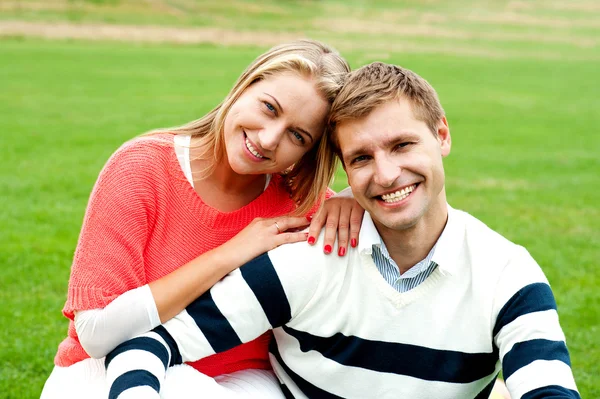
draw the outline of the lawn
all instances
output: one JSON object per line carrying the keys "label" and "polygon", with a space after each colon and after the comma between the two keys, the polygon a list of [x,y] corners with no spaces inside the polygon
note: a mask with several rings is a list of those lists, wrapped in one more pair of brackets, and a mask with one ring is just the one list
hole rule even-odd
{"label": "lawn", "polygon": [[[600,84],[597,77],[599,24],[588,23],[600,12],[588,1],[589,8],[558,10],[548,7],[536,16],[538,25],[483,28],[482,16],[499,15],[503,10],[478,10],[476,21],[466,19],[461,31],[487,33],[481,37],[454,38],[411,35],[402,48],[384,31],[363,34],[386,39],[371,48],[355,24],[352,29],[315,29],[314,37],[325,39],[340,47],[354,67],[376,59],[402,64],[427,78],[437,89],[448,116],[453,138],[453,150],[446,162],[448,200],[456,208],[467,210],[513,241],[526,246],[545,271],[557,297],[559,313],[571,353],[574,372],[583,398],[600,398],[600,293],[600,276],[596,268],[600,253],[600,138],[597,127],[600,123]],[[0,398],[36,398],[50,370],[57,345],[66,333],[67,321],[61,316],[72,257],[89,192],[105,160],[123,141],[152,128],[176,125],[195,118],[212,108],[226,93],[241,70],[266,47],[260,43],[250,46],[146,44],[119,42],[58,41],[15,37],[0,39],[0,123],[2,142],[0,149],[0,264],[4,266],[0,281]],[[38,12],[10,10],[2,16],[32,21],[73,20],[80,22],[176,24],[177,15],[147,17],[121,10],[128,1],[105,5],[71,2],[82,7],[96,7],[96,13],[67,14],[62,10]],[[292,22],[290,29],[309,29],[284,12],[299,11],[309,16],[327,9],[337,9],[340,19],[376,20],[391,2],[369,8],[365,2],[356,2],[356,10],[337,2],[310,2],[307,10],[292,1],[272,10]],[[490,32],[520,35],[548,34],[555,41],[495,40]],[[277,29],[274,17],[263,13],[255,17],[265,24],[247,29]],[[587,22],[562,29],[560,19]],[[338,190],[346,185],[341,170],[333,186]],[[178,18],[191,26],[205,26],[192,18]],[[540,25],[542,19],[555,21],[557,29]],[[593,44],[585,48],[572,44],[584,39]],[[440,27],[454,32],[451,18]],[[228,11],[211,10],[225,19]],[[520,14],[533,18],[533,13],[526,9]],[[422,11],[415,1],[409,10]],[[347,43],[361,35],[354,47]],[[459,13],[455,10],[448,14],[458,19]],[[197,4],[181,1],[174,4]]]}

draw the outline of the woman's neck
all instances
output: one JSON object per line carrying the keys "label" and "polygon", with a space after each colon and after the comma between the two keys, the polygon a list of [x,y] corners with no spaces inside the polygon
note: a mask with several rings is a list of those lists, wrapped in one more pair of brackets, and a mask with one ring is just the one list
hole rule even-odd
{"label": "woman's neck", "polygon": [[218,163],[211,174],[202,178],[200,172],[207,167],[208,162],[198,159],[191,161],[192,176],[194,176],[194,188],[204,203],[222,212],[230,212],[239,209],[253,201],[262,194],[265,188],[266,175],[262,174],[256,175],[241,175],[232,170],[226,158]]}

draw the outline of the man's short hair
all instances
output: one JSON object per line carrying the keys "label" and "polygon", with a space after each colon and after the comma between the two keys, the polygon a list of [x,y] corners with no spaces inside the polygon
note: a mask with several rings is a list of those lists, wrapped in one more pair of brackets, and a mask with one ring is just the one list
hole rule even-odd
{"label": "man's short hair", "polygon": [[435,90],[426,80],[410,70],[394,65],[378,62],[374,62],[349,73],[343,86],[332,105],[328,125],[330,138],[341,160],[336,128],[341,123],[360,119],[367,116],[377,107],[393,100],[406,99],[410,102],[415,118],[424,122],[429,128],[433,134],[437,136],[438,123],[445,114]]}

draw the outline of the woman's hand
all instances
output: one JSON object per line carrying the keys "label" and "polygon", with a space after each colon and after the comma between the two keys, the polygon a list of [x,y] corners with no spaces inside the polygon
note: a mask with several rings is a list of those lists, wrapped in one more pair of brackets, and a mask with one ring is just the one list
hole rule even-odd
{"label": "woman's hand", "polygon": [[313,217],[310,226],[308,236],[308,243],[312,245],[315,243],[323,226],[325,226],[324,243],[323,251],[327,254],[331,253],[336,239],[336,233],[337,231],[338,253],[339,256],[343,256],[347,253],[348,241],[352,247],[356,247],[358,243],[358,237],[364,213],[364,209],[351,197],[341,196],[334,196],[324,201],[323,205]]}
{"label": "woman's hand", "polygon": [[298,231],[307,227],[309,223],[308,219],[304,217],[297,217],[281,216],[267,219],[261,218],[256,218],[246,227],[230,240],[221,246],[224,253],[228,253],[235,256],[236,260],[233,265],[232,270],[262,254],[283,244],[307,241],[308,233],[304,232]]}

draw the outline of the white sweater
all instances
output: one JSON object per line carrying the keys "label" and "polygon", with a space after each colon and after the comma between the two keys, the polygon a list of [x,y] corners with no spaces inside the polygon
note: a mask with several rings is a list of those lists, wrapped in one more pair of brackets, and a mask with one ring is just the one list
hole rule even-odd
{"label": "white sweater", "polygon": [[[438,242],[433,260],[439,266],[423,283],[408,292],[400,293],[388,285],[377,269],[367,250],[351,249],[346,257],[330,257],[315,247],[300,243],[283,246],[257,258],[229,275],[175,318],[149,333],[120,345],[106,358],[108,382],[112,384],[111,397],[157,397],[167,366],[208,356],[253,339],[274,327],[275,342],[271,350],[271,360],[286,396],[297,398],[487,398],[500,368],[513,398],[579,398],[570,367],[569,356],[558,320],[554,298],[543,272],[525,249],[510,242],[468,214],[449,208],[449,218],[445,233]],[[374,230],[369,215],[364,220],[360,236]]]}

